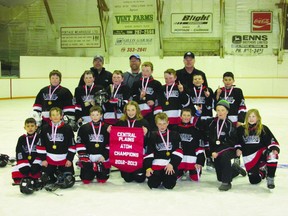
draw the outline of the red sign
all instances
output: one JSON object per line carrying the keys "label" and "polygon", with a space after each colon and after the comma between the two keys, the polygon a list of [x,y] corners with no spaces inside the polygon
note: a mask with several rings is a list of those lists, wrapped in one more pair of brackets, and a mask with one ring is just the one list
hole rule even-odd
{"label": "red sign", "polygon": [[251,32],[272,32],[272,12],[266,12],[254,11],[252,12],[251,21]]}
{"label": "red sign", "polygon": [[112,126],[110,134],[110,147],[109,158],[111,165],[116,166],[120,171],[129,172],[133,172],[143,167],[143,151],[144,133],[142,128],[134,128],[122,127]]}

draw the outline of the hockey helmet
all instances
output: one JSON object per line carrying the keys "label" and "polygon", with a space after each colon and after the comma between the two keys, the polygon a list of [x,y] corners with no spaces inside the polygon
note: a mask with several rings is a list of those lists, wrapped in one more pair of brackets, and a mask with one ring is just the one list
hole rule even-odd
{"label": "hockey helmet", "polygon": [[7,164],[9,160],[9,156],[5,154],[0,154],[0,167],[5,167]]}
{"label": "hockey helmet", "polygon": [[35,183],[33,179],[29,178],[23,178],[20,183],[20,192],[24,194],[32,194],[34,191],[34,185]]}
{"label": "hockey helmet", "polygon": [[104,90],[100,90],[96,92],[94,98],[95,102],[101,106],[108,101],[109,97],[108,93]]}

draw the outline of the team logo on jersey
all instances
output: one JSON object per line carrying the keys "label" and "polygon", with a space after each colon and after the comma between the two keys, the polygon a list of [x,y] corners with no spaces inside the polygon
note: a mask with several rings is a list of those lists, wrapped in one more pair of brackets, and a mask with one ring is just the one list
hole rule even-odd
{"label": "team logo on jersey", "polygon": [[166,147],[164,143],[160,143],[156,145],[156,150],[159,151],[165,151],[173,149],[172,148],[172,144],[173,143],[169,142],[168,146],[168,150]]}
{"label": "team logo on jersey", "polygon": [[94,96],[92,95],[88,95],[86,96],[87,95],[81,97],[84,103],[85,102],[89,102],[94,100]]}
{"label": "team logo on jersey", "polygon": [[[64,140],[64,135],[61,133],[57,133],[55,138],[55,142],[63,142]],[[54,138],[53,140],[52,134],[47,133],[47,136],[50,142],[54,142]]]}
{"label": "team logo on jersey", "polygon": [[57,94],[53,94],[51,97],[51,99],[49,95],[50,94],[43,93],[43,99],[46,100],[50,101],[54,101],[58,99],[58,95]]}
{"label": "team logo on jersey", "polygon": [[[179,96],[179,91],[178,90],[174,90],[170,93],[172,94],[168,97],[174,97],[178,98]],[[166,91],[164,94],[165,94],[165,97],[167,97]]]}
{"label": "team logo on jersey", "polygon": [[227,99],[223,98],[221,99],[224,99],[231,104],[234,104],[235,100],[233,96],[229,97],[225,98]]}
{"label": "team logo on jersey", "polygon": [[181,133],[180,135],[181,141],[187,142],[191,142],[193,139],[192,135],[191,134],[187,134]]}
{"label": "team logo on jersey", "polygon": [[89,141],[92,142],[104,142],[104,137],[101,133],[97,138],[95,135],[95,134],[89,134]]}
{"label": "team logo on jersey", "polygon": [[193,105],[194,104],[205,104],[205,97],[201,97],[199,98],[195,97],[191,97]]}
{"label": "team logo on jersey", "polygon": [[244,135],[243,137],[245,144],[259,144],[260,142],[260,137],[256,135],[252,135],[245,137]]}

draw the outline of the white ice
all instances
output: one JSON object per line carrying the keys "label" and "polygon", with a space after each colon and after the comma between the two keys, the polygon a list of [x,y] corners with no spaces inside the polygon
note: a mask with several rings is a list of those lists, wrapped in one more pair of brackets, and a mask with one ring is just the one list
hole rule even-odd
{"label": "white ice", "polygon": [[[145,215],[163,215],[168,216],[172,215],[219,216],[235,216],[239,215],[270,216],[287,215],[288,195],[288,188],[287,167],[277,169],[275,181],[276,187],[273,191],[268,190],[264,181],[258,185],[249,185],[247,177],[238,177],[233,180],[233,188],[227,192],[221,192],[217,189],[220,183],[216,179],[215,173],[204,170],[200,182],[179,181],[173,190],[156,189],[150,190],[146,183],[139,184],[135,183],[125,183],[121,178],[119,172],[113,172],[106,184],[93,183],[89,185],[83,185],[77,182],[73,188],[64,190],[59,189],[55,192],[60,196],[44,190],[35,192],[31,195],[24,195],[20,193],[18,186],[12,186],[11,171],[11,165],[0,169],[0,216],[47,216],[62,216],[66,215],[73,216],[98,216],[102,215],[117,216],[123,215],[127,216],[134,215],[140,216]],[[24,133],[24,120],[29,117],[34,99],[18,99],[16,100],[0,100],[0,107],[0,153],[5,153],[11,156],[15,156],[15,149],[18,137]],[[246,103],[248,108],[259,108],[263,123],[269,127],[279,141],[281,148],[279,164],[287,164],[288,154],[287,146],[288,118],[287,112],[288,108],[288,99],[247,99]]]}

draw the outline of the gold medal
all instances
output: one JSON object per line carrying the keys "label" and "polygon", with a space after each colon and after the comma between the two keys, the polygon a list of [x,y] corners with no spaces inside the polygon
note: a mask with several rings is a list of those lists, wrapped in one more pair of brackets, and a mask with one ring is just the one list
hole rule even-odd
{"label": "gold medal", "polygon": [[52,147],[54,150],[58,147],[54,144]]}
{"label": "gold medal", "polygon": [[31,160],[32,158],[32,156],[30,154],[28,157],[28,160]]}
{"label": "gold medal", "polygon": [[52,103],[52,101],[48,101],[48,105],[51,105]]}
{"label": "gold medal", "polygon": [[221,142],[218,140],[216,141],[216,145],[220,145]]}
{"label": "gold medal", "polygon": [[169,105],[169,101],[167,101],[166,100],[165,105]]}
{"label": "gold medal", "polygon": [[99,146],[99,143],[96,143],[95,146],[97,148],[99,148],[100,144]]}
{"label": "gold medal", "polygon": [[90,105],[90,102],[86,102],[84,103],[85,107],[86,107]]}
{"label": "gold medal", "polygon": [[146,100],[146,97],[143,97],[143,100]]}
{"label": "gold medal", "polygon": [[170,156],[170,152],[167,151],[166,154],[166,156]]}

